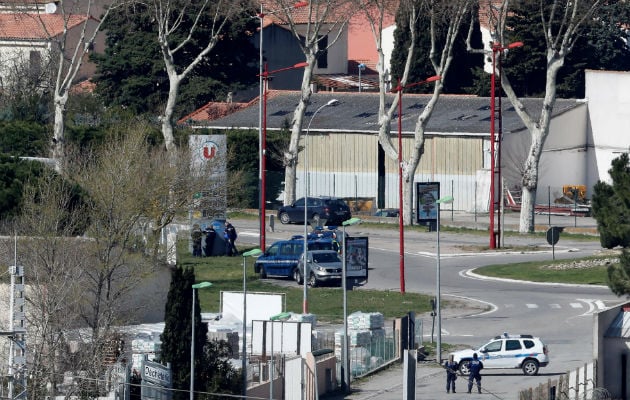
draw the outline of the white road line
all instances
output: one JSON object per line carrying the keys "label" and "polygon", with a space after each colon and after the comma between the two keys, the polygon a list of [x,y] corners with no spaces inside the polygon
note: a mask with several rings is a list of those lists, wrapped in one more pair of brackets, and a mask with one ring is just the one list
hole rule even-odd
{"label": "white road line", "polygon": [[[469,297],[465,296],[453,295],[447,294],[446,296],[477,302],[488,305],[490,308],[490,310],[482,312],[477,314],[467,315],[464,317],[475,317],[489,314],[494,312],[498,310],[498,306],[492,303],[474,298]],[[458,318],[460,317],[455,317]]]}
{"label": "white road line", "polygon": [[559,309],[561,308],[560,304],[549,304],[550,308],[555,309]]}
{"label": "white road line", "polygon": [[583,305],[580,303],[570,303],[570,306],[574,308],[583,308]]}
{"label": "white road line", "polygon": [[537,304],[533,304],[529,303],[525,305],[527,306],[526,307],[531,309],[535,309],[539,307],[538,306]]}

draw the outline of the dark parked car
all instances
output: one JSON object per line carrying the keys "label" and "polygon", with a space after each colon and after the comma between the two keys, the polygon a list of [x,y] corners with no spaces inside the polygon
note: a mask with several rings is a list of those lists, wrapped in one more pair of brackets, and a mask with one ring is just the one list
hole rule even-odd
{"label": "dark parked car", "polygon": [[[331,197],[308,197],[307,212],[307,220],[319,225],[325,221],[325,225],[339,225],[344,221],[351,218],[351,214],[350,209],[343,199]],[[305,202],[305,198],[300,198],[294,204],[287,206],[282,206],[278,211],[278,217],[283,224],[294,223],[304,223]]]}
{"label": "dark parked car", "polygon": [[399,217],[399,210],[397,209],[383,209],[376,211],[373,216],[382,217]]}

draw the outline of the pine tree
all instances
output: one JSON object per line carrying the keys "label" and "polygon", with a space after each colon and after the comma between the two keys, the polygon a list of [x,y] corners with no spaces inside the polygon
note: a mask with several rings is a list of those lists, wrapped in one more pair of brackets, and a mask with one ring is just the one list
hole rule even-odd
{"label": "pine tree", "polygon": [[600,240],[603,247],[610,248],[620,245],[624,248],[619,264],[611,264],[608,269],[608,285],[614,293],[621,296],[630,294],[630,252],[628,248],[630,244],[630,170],[629,155],[625,153],[612,161],[612,166],[609,172],[612,179],[612,185],[600,181],[595,185],[592,203],[593,214],[597,221],[600,235]]}
{"label": "pine tree", "polygon": [[[179,267],[173,270],[169,291],[165,308],[165,327],[161,337],[161,359],[162,363],[170,362],[173,380],[173,388],[183,390],[174,394],[173,399],[185,399],[189,396],[188,392],[190,385],[191,315],[193,290],[192,286],[195,282],[194,271],[190,268],[183,269]],[[204,347],[207,341],[207,325],[201,322],[200,308],[198,299],[196,299],[194,312],[195,318],[195,390],[205,390],[205,383],[202,379],[201,367],[204,354]],[[195,290],[195,296],[199,295]]]}

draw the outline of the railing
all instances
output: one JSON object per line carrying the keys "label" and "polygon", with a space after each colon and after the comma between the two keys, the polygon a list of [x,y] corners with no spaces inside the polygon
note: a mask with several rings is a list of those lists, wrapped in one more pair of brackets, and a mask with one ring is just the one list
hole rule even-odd
{"label": "railing", "polygon": [[600,400],[611,399],[610,395],[606,389],[597,387],[596,376],[597,363],[594,361],[574,370],[570,371],[556,379],[550,379],[546,382],[535,387],[524,390],[519,393],[519,400]]}
{"label": "railing", "polygon": [[[384,329],[378,329],[353,332],[349,332],[349,340],[350,344],[349,353],[350,376],[354,379],[367,375],[391,363],[400,359],[399,340],[392,329],[382,328]],[[312,350],[326,349],[327,348],[334,349],[337,360],[337,376],[341,377],[342,349],[343,333],[340,331],[318,331],[318,335]]]}

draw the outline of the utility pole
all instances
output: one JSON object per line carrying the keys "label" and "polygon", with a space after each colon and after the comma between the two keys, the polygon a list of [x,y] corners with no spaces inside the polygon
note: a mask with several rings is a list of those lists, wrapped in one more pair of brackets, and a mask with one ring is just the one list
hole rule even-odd
{"label": "utility pole", "polygon": [[26,350],[26,344],[25,339],[26,333],[24,308],[25,302],[24,267],[15,265],[9,267],[9,273],[11,278],[10,295],[9,324],[9,331],[0,333],[10,339],[10,347],[8,361],[8,399],[27,399],[26,382],[26,362],[25,358]]}

